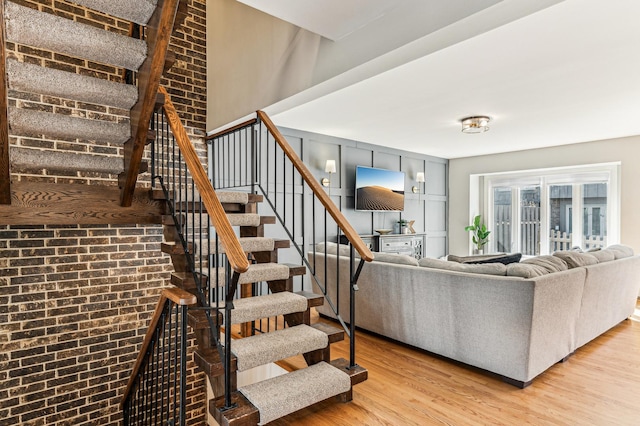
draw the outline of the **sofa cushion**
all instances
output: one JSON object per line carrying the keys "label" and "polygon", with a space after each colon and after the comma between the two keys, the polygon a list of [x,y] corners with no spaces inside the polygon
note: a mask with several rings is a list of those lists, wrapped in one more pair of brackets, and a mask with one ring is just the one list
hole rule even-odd
{"label": "sofa cushion", "polygon": [[454,262],[429,258],[423,258],[418,261],[419,266],[450,271],[463,272],[490,275],[498,275],[502,276],[506,275],[506,266],[500,263],[480,264],[470,264]]}
{"label": "sofa cushion", "polygon": [[497,263],[501,263],[505,265],[512,263],[516,263],[521,260],[522,254],[520,253],[512,253],[514,254],[509,254],[493,257],[487,259],[473,260],[466,261],[463,263],[470,264],[478,264]]}
{"label": "sofa cushion", "polygon": [[560,258],[548,255],[543,256],[538,256],[526,259],[519,263],[514,263],[507,265],[507,270],[506,272],[508,276],[514,276],[526,278],[530,278],[545,275],[551,273],[563,271],[568,269],[568,265]]}
{"label": "sofa cushion", "polygon": [[615,256],[614,251],[610,250],[599,250],[595,251],[589,251],[588,253],[598,259],[599,263],[601,263],[615,260]]}
{"label": "sofa cushion", "polygon": [[506,265],[507,270],[506,271],[507,276],[527,278],[531,278],[549,274],[547,269],[538,265],[522,263],[514,263],[512,264]]}
{"label": "sofa cushion", "polygon": [[613,252],[616,260],[624,258],[633,256],[634,252],[632,248],[628,246],[620,244],[615,244],[617,245],[612,245],[607,247],[606,250],[614,251]]}
{"label": "sofa cushion", "polygon": [[553,255],[565,261],[569,268],[574,268],[576,267],[593,265],[599,263],[599,259],[591,253],[585,253],[574,251],[560,251],[552,253]]}
{"label": "sofa cushion", "polygon": [[398,264],[417,266],[419,265],[418,260],[415,258],[407,255],[401,254],[388,253],[374,252],[374,261],[379,262]]}

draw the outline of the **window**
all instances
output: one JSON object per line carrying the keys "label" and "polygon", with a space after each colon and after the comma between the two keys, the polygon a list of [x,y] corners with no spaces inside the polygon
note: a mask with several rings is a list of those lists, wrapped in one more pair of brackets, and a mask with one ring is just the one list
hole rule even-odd
{"label": "window", "polygon": [[520,252],[527,256],[546,254],[578,246],[585,250],[609,245],[619,241],[619,229],[618,186],[619,164],[598,165],[483,175],[478,176],[483,183],[479,201],[484,207],[483,217],[492,219],[486,222],[491,233],[490,250],[498,252]]}

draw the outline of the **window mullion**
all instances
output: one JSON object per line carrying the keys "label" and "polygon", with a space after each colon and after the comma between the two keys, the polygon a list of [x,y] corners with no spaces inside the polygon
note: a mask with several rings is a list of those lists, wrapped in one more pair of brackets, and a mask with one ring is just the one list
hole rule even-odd
{"label": "window mullion", "polygon": [[572,241],[572,247],[583,247],[582,237],[584,224],[583,217],[583,184],[573,184],[573,198],[572,203],[573,211],[572,213],[573,229],[571,241]]}

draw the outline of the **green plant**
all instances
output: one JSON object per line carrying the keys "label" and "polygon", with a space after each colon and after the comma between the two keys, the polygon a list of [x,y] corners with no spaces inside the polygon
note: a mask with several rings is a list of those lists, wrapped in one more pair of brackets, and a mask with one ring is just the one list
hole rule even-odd
{"label": "green plant", "polygon": [[487,229],[485,224],[481,222],[481,215],[474,216],[473,224],[469,225],[465,227],[465,231],[472,232],[472,239],[473,243],[477,246],[478,250],[482,250],[483,248],[489,241],[488,237],[490,233]]}

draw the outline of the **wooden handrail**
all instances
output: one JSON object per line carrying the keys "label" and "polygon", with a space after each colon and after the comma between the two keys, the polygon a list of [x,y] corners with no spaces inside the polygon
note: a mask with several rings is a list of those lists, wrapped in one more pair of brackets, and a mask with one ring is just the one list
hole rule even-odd
{"label": "wooden handrail", "polygon": [[371,251],[334,203],[331,200],[318,181],[302,161],[264,111],[257,112],[259,118],[266,126],[269,131],[298,171],[312,191],[332,217],[343,233],[351,243],[362,259],[368,262],[372,261],[374,257]]}
{"label": "wooden handrail", "polygon": [[0,204],[11,204],[10,171],[9,151],[8,116],[7,86],[6,71],[6,62],[5,39],[4,33],[5,29],[4,16],[4,1],[0,1],[0,6]]}
{"label": "wooden handrail", "polygon": [[205,140],[209,141],[213,139],[226,134],[231,133],[237,130],[257,123],[257,119],[254,118],[233,126],[227,129],[222,130],[214,134],[206,136]]}
{"label": "wooden handrail", "polygon": [[143,342],[130,376],[121,401],[120,408],[122,409],[126,400],[131,392],[134,384],[135,378],[138,374],[147,351],[151,343],[160,320],[166,303],[170,301],[178,305],[185,306],[193,305],[197,303],[197,297],[187,291],[177,288],[169,288],[162,291],[155,310],[150,322]]}
{"label": "wooden handrail", "polygon": [[163,108],[172,132],[194,181],[203,202],[226,252],[230,264],[233,270],[239,273],[246,272],[250,265],[234,231],[209,179],[206,172],[189,139],[185,129],[165,89],[161,86],[158,91],[165,96],[165,102]]}
{"label": "wooden handrail", "polygon": [[131,111],[131,139],[124,144],[125,158],[124,171],[120,178],[121,194],[121,205],[126,208],[131,205],[139,171],[146,144],[150,121],[152,116],[159,84],[164,68],[166,56],[173,28],[179,0],[158,0],[158,5],[147,26],[148,55],[139,70],[138,75],[139,92],[138,101]]}

